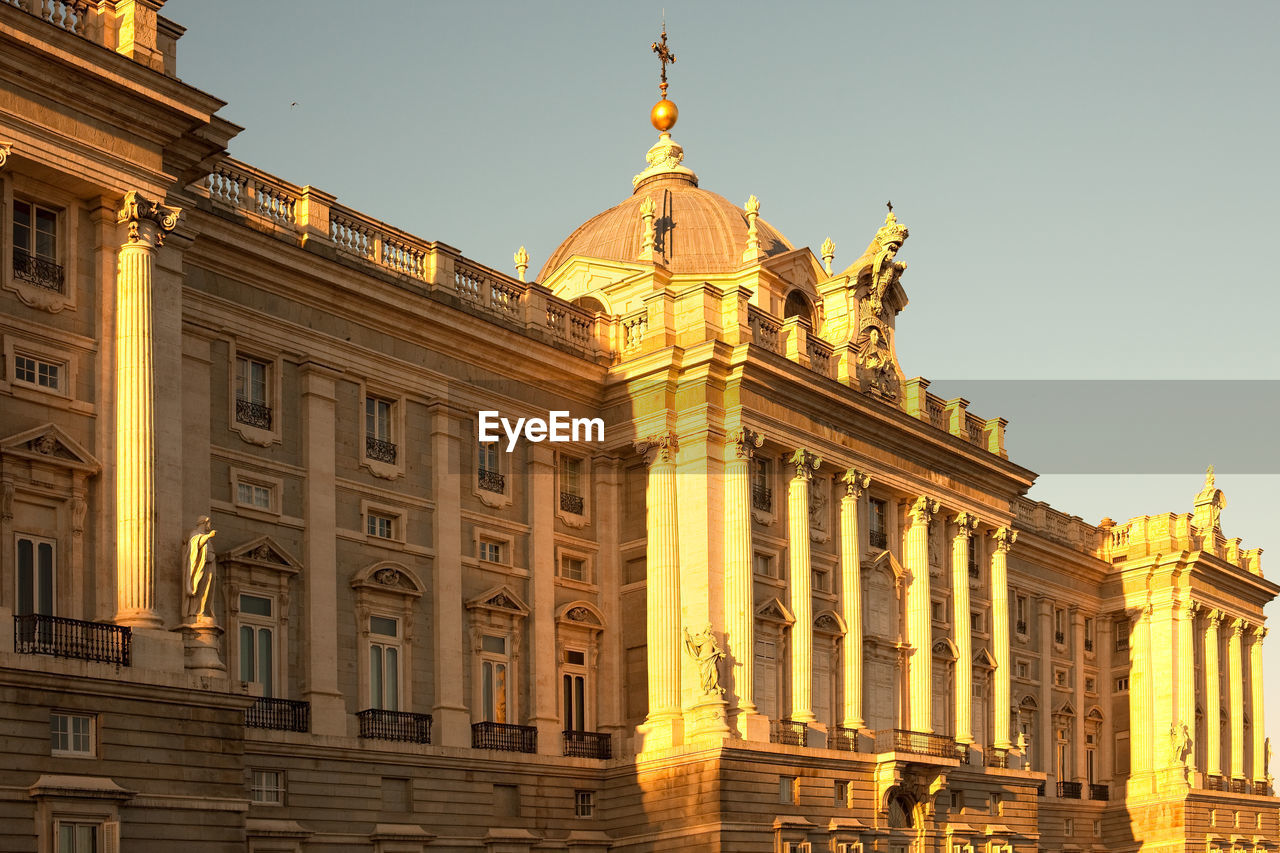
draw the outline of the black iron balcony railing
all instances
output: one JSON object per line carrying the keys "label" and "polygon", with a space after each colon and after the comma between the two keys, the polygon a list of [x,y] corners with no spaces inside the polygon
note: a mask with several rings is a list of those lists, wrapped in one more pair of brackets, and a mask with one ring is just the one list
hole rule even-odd
{"label": "black iron balcony railing", "polygon": [[764,512],[772,512],[772,489],[760,484],[752,484],[752,504],[755,509]]}
{"label": "black iron balcony railing", "polygon": [[1120,636],[1116,638],[1115,647],[1115,651],[1127,651],[1130,646],[1128,636]]}
{"label": "black iron balcony railing", "polygon": [[1205,776],[1204,783],[1205,790],[1222,791],[1227,791],[1228,787],[1226,781],[1222,776],[1214,775]]}
{"label": "black iron balcony railing", "polygon": [[59,293],[64,293],[65,274],[63,266],[51,260],[32,255],[18,248],[13,249],[13,271],[14,277],[41,288]]}
{"label": "black iron balcony railing", "polygon": [[560,508],[564,512],[580,515],[583,515],[585,502],[583,496],[568,492],[560,491]]}
{"label": "black iron balcony railing", "polygon": [[1065,644],[1065,636],[1064,632],[1060,631],[1055,631],[1055,643],[1060,644]]}
{"label": "black iron balcony railing", "polygon": [[257,699],[252,707],[246,710],[245,724],[247,727],[282,731],[307,732],[310,727],[310,703],[306,701],[262,697]]}
{"label": "black iron balcony railing", "polygon": [[537,753],[537,732],[536,727],[492,722],[480,722],[472,725],[472,748],[527,753]]}
{"label": "black iron balcony railing", "polygon": [[1044,797],[1046,793],[1046,786],[1044,782],[1041,782],[1037,787],[1037,797]]}
{"label": "black iron balcony railing", "polygon": [[258,429],[270,430],[272,426],[272,411],[271,407],[263,403],[251,401],[243,398],[236,398],[236,421]]}
{"label": "black iron balcony railing", "polygon": [[497,471],[482,468],[478,470],[478,485],[480,489],[494,493],[501,494],[505,492],[505,476]]}
{"label": "black iron balcony railing", "polygon": [[828,748],[839,751],[858,752],[858,729],[841,726],[835,726],[828,733]]}
{"label": "black iron balcony railing", "polygon": [[1109,801],[1109,786],[1104,784],[1098,784],[1094,783],[1089,785],[1089,799],[1097,801]]}
{"label": "black iron balcony railing", "polygon": [[1018,620],[1015,625],[1016,633],[1020,635],[1027,635],[1027,622],[1024,620]]}
{"label": "black iron balcony railing", "polygon": [[882,549],[887,548],[887,534],[885,530],[873,528],[869,532],[869,543],[871,547]]}
{"label": "black iron balcony railing", "polygon": [[952,738],[936,734],[897,729],[881,730],[876,733],[876,749],[877,753],[894,752],[902,752],[968,762],[968,745],[957,744]]}
{"label": "black iron balcony railing", "polygon": [[984,755],[984,762],[987,767],[1002,769],[1008,769],[1008,751],[991,748],[986,751]]}
{"label": "black iron balcony railing", "polygon": [[14,616],[15,652],[22,654],[39,654],[129,666],[131,662],[131,631],[129,627],[40,614],[25,614]]}
{"label": "black iron balcony railing", "polygon": [[804,723],[784,719],[773,722],[771,733],[771,741],[775,743],[802,747],[807,746],[808,727]]}
{"label": "black iron balcony railing", "polygon": [[1087,637],[1084,641],[1084,647],[1086,652],[1094,652],[1094,641]]}
{"label": "black iron balcony railing", "polygon": [[968,575],[970,579],[975,579],[975,580],[980,578],[980,571],[979,566],[970,564],[968,568]]}
{"label": "black iron balcony railing", "polygon": [[563,735],[563,755],[571,757],[578,757],[598,759],[608,759],[612,758],[611,735],[607,733],[584,731],[564,730]]}
{"label": "black iron balcony railing", "polygon": [[1060,798],[1075,799],[1081,799],[1083,786],[1081,782],[1062,781],[1057,782],[1057,795]]}
{"label": "black iron balcony railing", "polygon": [[366,709],[357,713],[361,738],[427,744],[431,744],[431,733],[432,717],[428,714],[377,709]]}
{"label": "black iron balcony railing", "polygon": [[398,448],[397,444],[370,436],[366,436],[366,456],[370,459],[390,464],[396,464]]}

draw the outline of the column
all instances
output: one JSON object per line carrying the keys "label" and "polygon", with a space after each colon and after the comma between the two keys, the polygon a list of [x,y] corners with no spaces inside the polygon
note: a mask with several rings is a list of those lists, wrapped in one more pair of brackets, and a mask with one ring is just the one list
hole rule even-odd
{"label": "column", "polygon": [[955,535],[953,540],[951,574],[953,611],[952,616],[953,639],[957,648],[957,658],[954,674],[955,739],[958,743],[969,744],[973,742],[972,729],[972,660],[971,625],[968,569],[971,543],[970,539],[978,524],[976,516],[963,512],[954,517]]}
{"label": "column", "polygon": [[[646,749],[673,744],[682,736],[680,694],[680,596],[675,461],[678,444],[674,433],[664,433],[636,442],[636,451],[645,456],[649,469],[646,503],[647,543],[647,579],[646,588],[647,622],[648,712],[645,727],[655,735],[650,739],[646,731]],[[665,733],[660,731],[664,724],[669,727]]]}
{"label": "column", "polygon": [[163,623],[156,609],[156,588],[154,559],[155,463],[152,280],[156,248],[162,245],[164,235],[175,228],[181,211],[148,200],[133,190],[126,194],[117,220],[128,227],[128,236],[118,252],[116,303],[115,447],[117,590],[116,623],[141,628],[160,628]]}
{"label": "column", "polygon": [[764,444],[762,435],[744,427],[731,436],[726,448],[724,495],[725,504],[724,549],[725,568],[724,615],[727,652],[732,663],[732,692],[728,713],[739,736],[746,737],[746,721],[737,719],[739,715],[749,717],[758,713],[754,698],[754,609],[751,499],[750,494],[750,468],[754,450]]}
{"label": "column", "polygon": [[[303,682],[303,699],[311,703],[312,731],[318,734],[346,735],[346,703],[338,687],[337,577],[336,531],[336,423],[335,408],[337,371],[315,362],[307,362],[300,367],[302,403],[301,420],[303,465],[307,473],[305,485],[303,550],[306,569],[301,578],[303,584],[306,661]],[[363,707],[363,697],[358,697],[358,707]]]}
{"label": "column", "polygon": [[1228,665],[1229,695],[1228,708],[1230,719],[1231,752],[1230,757],[1230,779],[1244,779],[1243,711],[1244,707],[1242,653],[1242,636],[1247,626],[1242,619],[1234,619],[1229,623],[1228,652]]}
{"label": "column", "polygon": [[1177,732],[1179,738],[1187,737],[1191,741],[1187,759],[1190,772],[1197,770],[1196,759],[1195,683],[1197,670],[1194,652],[1194,605],[1187,590],[1187,599],[1176,605],[1175,615],[1177,632],[1177,662],[1173,669],[1177,679],[1176,701],[1177,705]]}
{"label": "column", "polygon": [[940,503],[926,496],[920,496],[909,509],[910,526],[906,534],[905,551],[905,568],[910,576],[907,594],[907,643],[909,647],[907,664],[909,709],[908,717],[910,731],[932,733],[931,697],[932,685],[931,661],[932,657],[931,609],[928,556],[928,525],[933,515],[941,510]]}
{"label": "column", "polygon": [[435,551],[432,575],[435,702],[432,709],[433,720],[441,745],[467,748],[471,743],[471,714],[464,696],[464,603],[462,577],[461,501],[464,484],[461,439],[464,417],[475,417],[473,412],[462,413],[443,400],[430,406],[431,476],[435,505],[432,515],[432,541]]}
{"label": "column", "polygon": [[788,510],[790,569],[789,578],[790,602],[795,621],[792,627],[790,647],[792,682],[792,697],[789,719],[807,724],[816,721],[811,706],[812,680],[812,617],[809,498],[811,477],[821,464],[820,458],[805,449],[795,450],[790,462],[797,472],[789,483]]}
{"label": "column", "polygon": [[598,675],[593,690],[598,703],[597,728],[613,735],[617,744],[623,736],[622,723],[625,717],[623,692],[612,687],[623,683],[622,617],[620,588],[623,582],[619,555],[621,502],[623,498],[622,467],[618,459],[610,455],[598,454],[592,460],[597,532],[600,549],[596,557],[600,589],[609,591],[602,596],[601,604],[607,628],[599,636],[600,649]]}
{"label": "column", "polygon": [[1205,614],[1203,639],[1204,653],[1205,704],[1204,708],[1206,747],[1206,764],[1204,772],[1209,776],[1222,776],[1220,719],[1221,711],[1219,654],[1220,649],[1219,626],[1222,620],[1221,611],[1211,610]]}
{"label": "column", "polygon": [[863,710],[863,645],[859,515],[862,496],[870,484],[870,476],[851,468],[840,478],[846,489],[841,501],[840,518],[841,598],[842,615],[848,629],[843,644],[843,665],[844,703],[840,725],[850,729],[862,729],[865,725]]}
{"label": "column", "polygon": [[[1071,740],[1073,756],[1073,780],[1081,782],[1084,787],[1084,796],[1088,797],[1088,789],[1086,745],[1086,734],[1088,729],[1085,690],[1085,674],[1084,670],[1086,633],[1084,612],[1079,607],[1072,607],[1070,614],[1072,633],[1072,647],[1075,657],[1075,665],[1072,669],[1073,683],[1073,705],[1076,710],[1076,714],[1072,722]],[[1095,746],[1095,763],[1099,757]],[[1095,764],[1095,775],[1099,771]]]}
{"label": "column", "polygon": [[[1149,774],[1153,768],[1152,680],[1150,622],[1152,611],[1150,605],[1145,605],[1138,612],[1131,633],[1130,702],[1130,734],[1131,756],[1130,787],[1133,791],[1133,779],[1140,774]],[[1144,788],[1141,793],[1150,793],[1149,788]]]}
{"label": "column", "polygon": [[551,444],[530,442],[528,463],[531,591],[531,670],[530,675],[532,710],[529,722],[538,729],[538,753],[558,756],[562,752],[561,735],[562,728],[557,713],[557,651],[555,613],[555,508],[558,504],[555,489],[555,455]]}
{"label": "column", "polygon": [[[1114,649],[1113,618],[1109,615],[1100,615],[1097,622],[1096,637],[1098,653],[1100,688],[1101,695],[1110,696],[1113,688],[1112,670]],[[1115,759],[1114,761],[1115,713],[1104,713],[1101,729],[1098,753],[1098,766],[1097,773],[1099,781],[1104,784],[1110,784],[1114,777]]]}
{"label": "column", "polygon": [[1017,531],[1002,526],[992,533],[993,545],[990,562],[991,611],[992,621],[992,641],[996,667],[993,677],[993,745],[995,749],[1008,750],[1012,748],[1009,729],[1011,702],[1011,669],[1009,643],[1010,612],[1009,607],[1007,575],[1007,554],[1017,538]]}
{"label": "column", "polygon": [[1253,632],[1253,639],[1250,645],[1250,660],[1249,677],[1251,689],[1252,755],[1252,778],[1255,783],[1265,783],[1267,770],[1265,766],[1266,761],[1263,678],[1262,644],[1267,632],[1264,627],[1256,626]]}
{"label": "column", "polygon": [[1039,713],[1039,729],[1034,736],[1038,742],[1035,769],[1046,773],[1048,777],[1046,788],[1049,798],[1057,795],[1056,781],[1060,781],[1057,772],[1057,741],[1053,723],[1055,710],[1054,704],[1052,654],[1054,639],[1054,624],[1053,620],[1054,600],[1042,595],[1036,601],[1038,624],[1036,635],[1038,641],[1040,682]]}

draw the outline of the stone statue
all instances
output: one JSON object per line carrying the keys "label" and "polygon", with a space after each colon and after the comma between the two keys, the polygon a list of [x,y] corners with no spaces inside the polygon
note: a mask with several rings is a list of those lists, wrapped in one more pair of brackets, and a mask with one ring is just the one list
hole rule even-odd
{"label": "stone statue", "polygon": [[702,693],[706,696],[718,696],[724,693],[724,689],[718,685],[719,676],[717,663],[726,656],[718,645],[713,634],[711,625],[707,624],[703,631],[695,635],[690,634],[687,627],[684,629],[686,650],[689,655],[698,664]]}
{"label": "stone statue", "polygon": [[892,354],[884,340],[882,332],[878,326],[872,325],[866,329],[867,337],[857,358],[857,363],[861,370],[864,381],[864,389],[873,391],[889,398],[897,398],[897,378]]}
{"label": "stone statue", "polygon": [[1172,725],[1169,730],[1170,765],[1187,770],[1192,748],[1192,742],[1188,726],[1184,723],[1180,722]]}
{"label": "stone statue", "polygon": [[201,516],[188,538],[184,552],[185,576],[185,601],[184,616],[194,621],[211,620],[213,615],[210,597],[214,576],[214,552],[209,543],[216,533],[211,527],[211,519],[207,516]]}
{"label": "stone statue", "polygon": [[889,289],[901,276],[907,267],[906,263],[895,261],[896,255],[908,235],[906,227],[899,224],[891,209],[885,218],[885,224],[877,231],[876,239],[880,246],[872,264],[871,286],[866,297],[866,306],[868,310],[861,319],[864,324],[875,318],[880,319],[883,308],[883,298]]}
{"label": "stone statue", "polygon": [[1215,478],[1214,465],[1207,466],[1205,483],[1201,491],[1197,494],[1194,505],[1193,526],[1201,531],[1205,535],[1211,535],[1221,529],[1220,518],[1222,510],[1226,508],[1226,499],[1222,492],[1215,487]]}

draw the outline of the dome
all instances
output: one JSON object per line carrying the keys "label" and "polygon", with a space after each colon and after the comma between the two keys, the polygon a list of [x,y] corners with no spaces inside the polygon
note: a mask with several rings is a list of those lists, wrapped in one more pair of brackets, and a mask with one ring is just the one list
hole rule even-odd
{"label": "dome", "polygon": [[[540,282],[573,255],[628,262],[639,261],[646,228],[640,210],[646,197],[654,202],[655,259],[674,273],[724,273],[740,269],[747,241],[748,223],[746,211],[720,195],[698,187],[696,175],[684,167],[642,172],[631,197],[583,223],[552,252],[539,275]],[[762,219],[755,220],[762,256],[769,257],[794,249],[784,236]]]}

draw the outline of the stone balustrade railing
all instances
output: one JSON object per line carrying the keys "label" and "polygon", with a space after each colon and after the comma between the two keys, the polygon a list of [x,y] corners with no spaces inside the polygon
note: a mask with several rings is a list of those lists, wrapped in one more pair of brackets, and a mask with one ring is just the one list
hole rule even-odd
{"label": "stone balustrade railing", "polygon": [[1103,531],[1079,517],[1066,514],[1053,508],[1049,504],[1019,497],[1014,502],[1015,527],[1032,532],[1078,551],[1093,555],[1099,555],[1099,550],[1105,538]]}
{"label": "stone balustrade railing", "polygon": [[1200,551],[1211,554],[1240,569],[1262,576],[1261,548],[1243,549],[1241,538],[1226,538],[1217,530],[1211,531],[1195,528],[1192,513],[1165,513],[1135,517],[1126,522],[1112,526],[1102,542],[1099,555],[1108,560],[1146,556],[1151,554],[1181,551]]}
{"label": "stone balustrade railing", "polygon": [[13,8],[33,16],[56,28],[112,50],[156,71],[172,76],[175,72],[177,42],[184,30],[162,16],[154,14],[156,6],[151,4],[104,2],[100,0],[0,0],[0,8]]}

